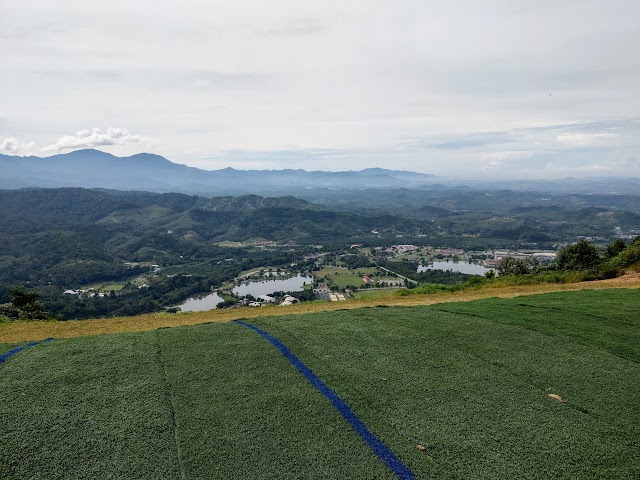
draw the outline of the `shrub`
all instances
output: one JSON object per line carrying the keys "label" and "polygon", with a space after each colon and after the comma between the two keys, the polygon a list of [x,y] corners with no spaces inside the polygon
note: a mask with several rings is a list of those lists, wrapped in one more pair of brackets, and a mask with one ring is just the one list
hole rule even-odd
{"label": "shrub", "polygon": [[640,245],[636,246],[630,246],[626,250],[622,252],[612,260],[612,265],[619,267],[628,267],[640,262]]}
{"label": "shrub", "polygon": [[598,270],[598,274],[597,274],[599,279],[608,279],[615,278],[620,275],[621,271],[617,268],[606,265],[602,265]]}
{"label": "shrub", "polygon": [[437,284],[427,283],[414,288],[409,289],[409,288],[398,291],[398,295],[404,296],[414,294],[430,294],[448,291],[457,291],[463,289],[467,284],[456,284],[452,285],[442,284]]}
{"label": "shrub", "polygon": [[500,275],[519,275],[534,274],[540,272],[540,263],[535,257],[530,257],[524,260],[516,259],[508,257],[501,261],[497,268]]}

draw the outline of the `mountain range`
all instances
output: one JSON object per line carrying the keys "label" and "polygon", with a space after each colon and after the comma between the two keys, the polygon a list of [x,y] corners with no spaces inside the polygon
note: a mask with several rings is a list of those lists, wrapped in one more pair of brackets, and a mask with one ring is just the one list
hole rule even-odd
{"label": "mountain range", "polygon": [[292,195],[308,198],[313,193],[331,194],[337,191],[377,189],[413,189],[429,191],[466,190],[502,190],[547,192],[557,194],[615,194],[638,195],[640,191],[640,179],[616,177],[567,178],[554,180],[522,179],[517,180],[445,178],[417,172],[379,168],[333,172],[329,171],[293,169],[271,170],[239,170],[232,168],[206,170],[172,162],[160,155],[141,153],[126,157],[120,157],[94,149],[85,149],[46,157],[0,155],[0,189],[12,189],[34,187],[50,188],[73,187],[183,193],[209,196],[254,194],[274,196]]}
{"label": "mountain range", "polygon": [[118,157],[108,153],[91,149],[85,149],[43,158],[34,156],[24,157],[0,155],[0,188],[9,189],[32,187],[74,187],[192,193],[212,195],[228,194],[284,192],[314,188],[398,188],[433,183],[435,176],[415,172],[370,168],[358,171],[331,172],[325,171],[309,171],[298,169],[270,170],[238,170],[231,168],[216,170],[205,170],[174,163],[159,155],[142,153],[127,157]]}

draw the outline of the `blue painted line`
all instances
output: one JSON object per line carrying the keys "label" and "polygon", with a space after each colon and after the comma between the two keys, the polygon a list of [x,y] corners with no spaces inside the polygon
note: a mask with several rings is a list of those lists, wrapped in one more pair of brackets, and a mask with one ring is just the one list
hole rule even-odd
{"label": "blue painted line", "polygon": [[413,473],[398,459],[388,447],[373,434],[368,429],[344,401],[329,387],[307,366],[279,340],[254,325],[246,323],[238,320],[237,323],[255,331],[265,338],[283,354],[310,383],[332,403],[334,407],[343,417],[347,422],[363,439],[373,451],[400,479],[407,480],[415,480]]}
{"label": "blue painted line", "polygon": [[36,341],[23,345],[1,355],[0,356],[0,364],[6,361],[7,359],[23,350],[28,347],[30,347],[53,340],[53,338],[48,338],[41,341]]}

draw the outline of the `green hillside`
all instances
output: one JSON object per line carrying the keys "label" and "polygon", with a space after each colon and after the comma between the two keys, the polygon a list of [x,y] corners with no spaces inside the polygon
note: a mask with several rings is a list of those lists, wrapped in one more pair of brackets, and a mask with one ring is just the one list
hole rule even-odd
{"label": "green hillside", "polygon": [[[562,293],[419,307],[369,308],[248,320],[279,339],[346,402],[368,428],[419,478],[635,478],[640,476],[640,326],[638,290],[619,290]],[[164,329],[142,333],[105,335],[54,341],[28,348],[0,364],[0,478],[324,478],[396,478],[328,402],[269,342],[253,331],[234,322]],[[0,344],[0,354],[14,347]]]}

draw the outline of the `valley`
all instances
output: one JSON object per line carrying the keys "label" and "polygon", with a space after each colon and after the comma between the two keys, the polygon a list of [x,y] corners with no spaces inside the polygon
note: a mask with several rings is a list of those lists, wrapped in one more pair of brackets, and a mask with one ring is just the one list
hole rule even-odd
{"label": "valley", "polygon": [[[413,287],[421,283],[454,284],[470,280],[468,273],[456,272],[461,261],[476,273],[487,273],[481,266],[495,266],[495,258],[535,256],[552,260],[560,247],[585,237],[603,249],[616,238],[633,237],[640,228],[640,214],[620,206],[620,196],[599,197],[602,206],[563,205],[564,197],[551,195],[554,206],[542,210],[527,205],[537,194],[499,193],[500,203],[473,200],[488,198],[486,192],[465,192],[465,200],[474,208],[461,213],[452,199],[461,194],[457,191],[409,191],[410,204],[403,211],[395,200],[385,207],[371,203],[370,190],[350,191],[351,207],[346,209],[340,199],[347,191],[336,191],[331,206],[289,196],[273,198],[250,195],[235,197],[204,197],[175,194],[63,188],[0,190],[0,303],[7,302],[10,287],[17,285],[38,290],[48,308],[62,319],[142,314],[177,307],[193,297],[219,291],[228,307],[239,304],[244,297],[233,292],[246,275],[253,272],[254,281],[269,272],[315,277],[302,291],[273,290],[259,295],[281,292],[280,302],[288,292],[302,302],[317,299],[331,300],[330,292],[338,292],[344,299],[356,295],[358,290]],[[441,269],[426,268],[435,261]],[[347,269],[341,273],[327,268]]]}

